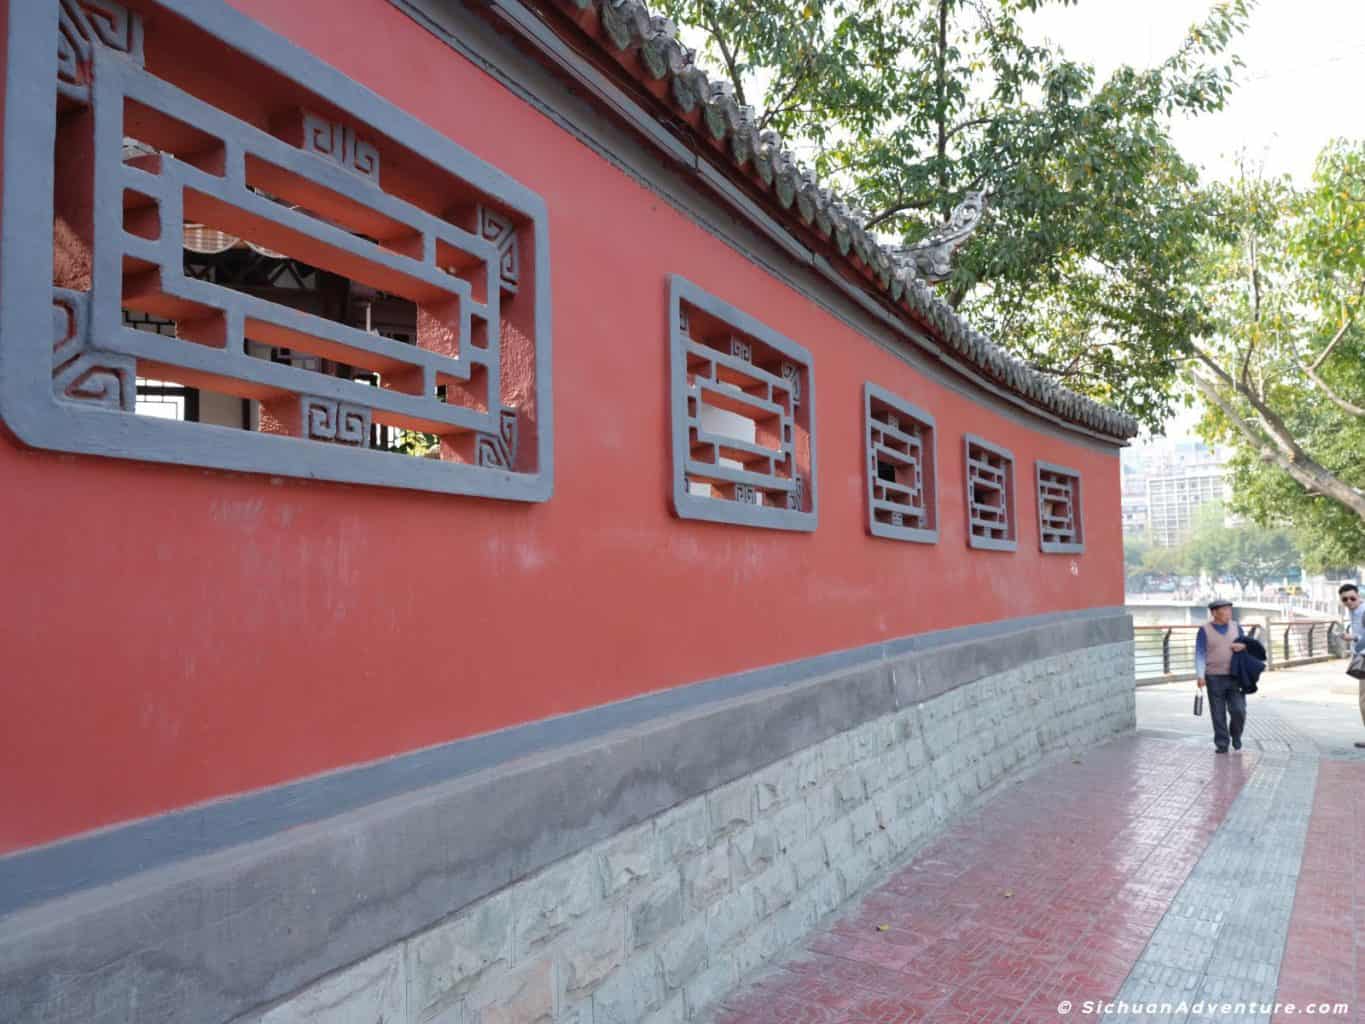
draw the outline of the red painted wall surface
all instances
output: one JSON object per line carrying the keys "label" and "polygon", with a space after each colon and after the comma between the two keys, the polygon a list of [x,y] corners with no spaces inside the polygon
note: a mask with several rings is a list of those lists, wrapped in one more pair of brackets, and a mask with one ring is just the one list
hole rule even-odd
{"label": "red painted wall surface", "polygon": [[[926,631],[1057,610],[1123,603],[1118,457],[1025,428],[925,379],[735,253],[467,63],[383,0],[352,0],[340,19],[331,0],[236,0],[236,5],[545,196],[552,240],[556,489],[550,503],[527,505],[32,452],[0,437],[0,640],[4,677],[0,695],[0,852],[501,727],[737,671]],[[812,350],[817,392],[819,531],[803,534],[681,521],[670,514],[665,277],[677,271]],[[870,378],[937,416],[941,543],[930,546],[875,539],[864,532],[862,388]],[[1019,505],[1017,553],[974,552],[966,546],[961,434],[969,430],[1015,451]],[[1079,556],[1039,554],[1032,473],[1035,457],[1073,466],[1083,473],[1088,551]]]}

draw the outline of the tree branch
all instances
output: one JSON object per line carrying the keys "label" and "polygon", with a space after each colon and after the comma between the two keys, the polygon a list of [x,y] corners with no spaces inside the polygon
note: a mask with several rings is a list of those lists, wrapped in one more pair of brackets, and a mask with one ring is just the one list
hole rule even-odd
{"label": "tree branch", "polygon": [[1338,342],[1342,339],[1353,323],[1356,315],[1356,308],[1365,294],[1365,277],[1361,281],[1357,288],[1354,305],[1349,298],[1346,303],[1348,310],[1347,317],[1324,350],[1309,367],[1310,373],[1318,368],[1330,354]]}
{"label": "tree branch", "polygon": [[731,83],[735,91],[735,100],[741,107],[747,105],[742,82],[736,66],[735,56],[731,51],[724,36],[715,20],[710,3],[702,3],[700,7],[706,26],[719,49]]}
{"label": "tree branch", "polygon": [[760,119],[758,127],[761,130],[767,126],[775,116],[788,110],[798,108],[799,104],[794,107],[789,107],[788,103],[804,80],[808,77],[812,62],[809,50],[797,68],[791,83],[779,100],[766,110]]}
{"label": "tree branch", "polygon": [[911,200],[900,198],[893,204],[880,211],[865,222],[865,228],[870,229],[880,223],[906,211],[933,208],[938,205],[938,199],[921,199]]}
{"label": "tree branch", "polygon": [[967,129],[981,125],[992,123],[999,119],[994,117],[981,117],[971,119],[953,126],[946,131],[946,138],[950,138]]}
{"label": "tree branch", "polygon": [[1305,367],[1307,374],[1331,402],[1348,414],[1357,417],[1365,417],[1365,407],[1358,406],[1339,396],[1317,373],[1313,367]]}
{"label": "tree branch", "polygon": [[935,120],[937,124],[937,144],[936,151],[939,163],[939,182],[944,220],[950,215],[951,207],[947,205],[948,171],[946,164],[947,137],[947,100],[946,93],[947,85],[946,76],[948,0],[939,0],[939,27],[936,55],[937,72]]}
{"label": "tree branch", "polygon": [[1246,352],[1243,361],[1240,377],[1243,387],[1249,387],[1249,371],[1257,333],[1261,320],[1261,306],[1260,283],[1256,237],[1252,232],[1249,242],[1250,278],[1253,302],[1252,309],[1252,322],[1256,329],[1251,332]]}
{"label": "tree branch", "polygon": [[1309,456],[1297,442],[1281,418],[1251,391],[1238,383],[1197,345],[1189,342],[1189,349],[1223,384],[1244,398],[1252,407],[1259,430],[1247,421],[1212,380],[1196,371],[1193,375],[1196,386],[1256,448],[1261,458],[1276,465],[1308,490],[1331,498],[1365,520],[1365,493],[1343,481]]}

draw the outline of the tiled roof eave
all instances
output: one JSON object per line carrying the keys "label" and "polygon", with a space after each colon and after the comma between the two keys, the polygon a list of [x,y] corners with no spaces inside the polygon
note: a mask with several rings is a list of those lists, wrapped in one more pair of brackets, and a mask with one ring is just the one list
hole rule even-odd
{"label": "tiled roof eave", "polygon": [[801,166],[773,130],[758,131],[753,109],[739,105],[728,82],[712,80],[680,40],[671,20],[651,12],[641,0],[552,0],[645,90],[654,95],[788,216],[833,245],[869,290],[877,291],[930,332],[938,343],[971,369],[1052,416],[1121,442],[1137,435],[1139,427],[1134,418],[1067,389],[1019,361],[969,325],[920,278],[871,235],[854,211],[837,193],[820,185],[813,172]]}

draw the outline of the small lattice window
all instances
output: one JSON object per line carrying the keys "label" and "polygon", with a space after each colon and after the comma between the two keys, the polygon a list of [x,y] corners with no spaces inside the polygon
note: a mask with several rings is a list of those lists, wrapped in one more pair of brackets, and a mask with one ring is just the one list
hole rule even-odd
{"label": "small lattice window", "polygon": [[938,538],[936,496],[936,457],[934,420],[931,415],[876,385],[867,382],[864,389],[867,458],[868,530],[875,536],[933,544]]}
{"label": "small lattice window", "polygon": [[790,530],[816,529],[813,388],[810,356],[806,349],[680,277],[672,277],[670,298],[672,410],[674,469],[674,508],[680,517]]}
{"label": "small lattice window", "polygon": [[967,480],[968,538],[970,546],[984,549],[1014,551],[1017,545],[1015,508],[1014,459],[1010,451],[968,434],[965,439]]}
{"label": "small lattice window", "polygon": [[1084,535],[1081,502],[1081,481],[1078,471],[1040,461],[1036,465],[1036,484],[1038,500],[1040,546],[1042,551],[1049,553],[1076,553],[1084,550]]}

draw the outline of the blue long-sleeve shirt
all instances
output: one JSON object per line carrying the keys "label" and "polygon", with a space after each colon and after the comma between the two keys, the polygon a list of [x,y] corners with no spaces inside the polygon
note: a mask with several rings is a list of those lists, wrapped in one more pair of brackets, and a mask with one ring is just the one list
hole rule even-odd
{"label": "blue long-sleeve shirt", "polygon": [[1348,612],[1348,627],[1354,638],[1353,652],[1365,652],[1365,604],[1357,604],[1357,606]]}
{"label": "blue long-sleeve shirt", "polygon": [[[1195,649],[1195,669],[1197,678],[1205,678],[1207,647],[1206,634],[1202,628],[1197,633]],[[1221,625],[1214,623],[1209,624],[1221,634],[1225,634],[1237,623],[1230,623],[1226,625]]]}

